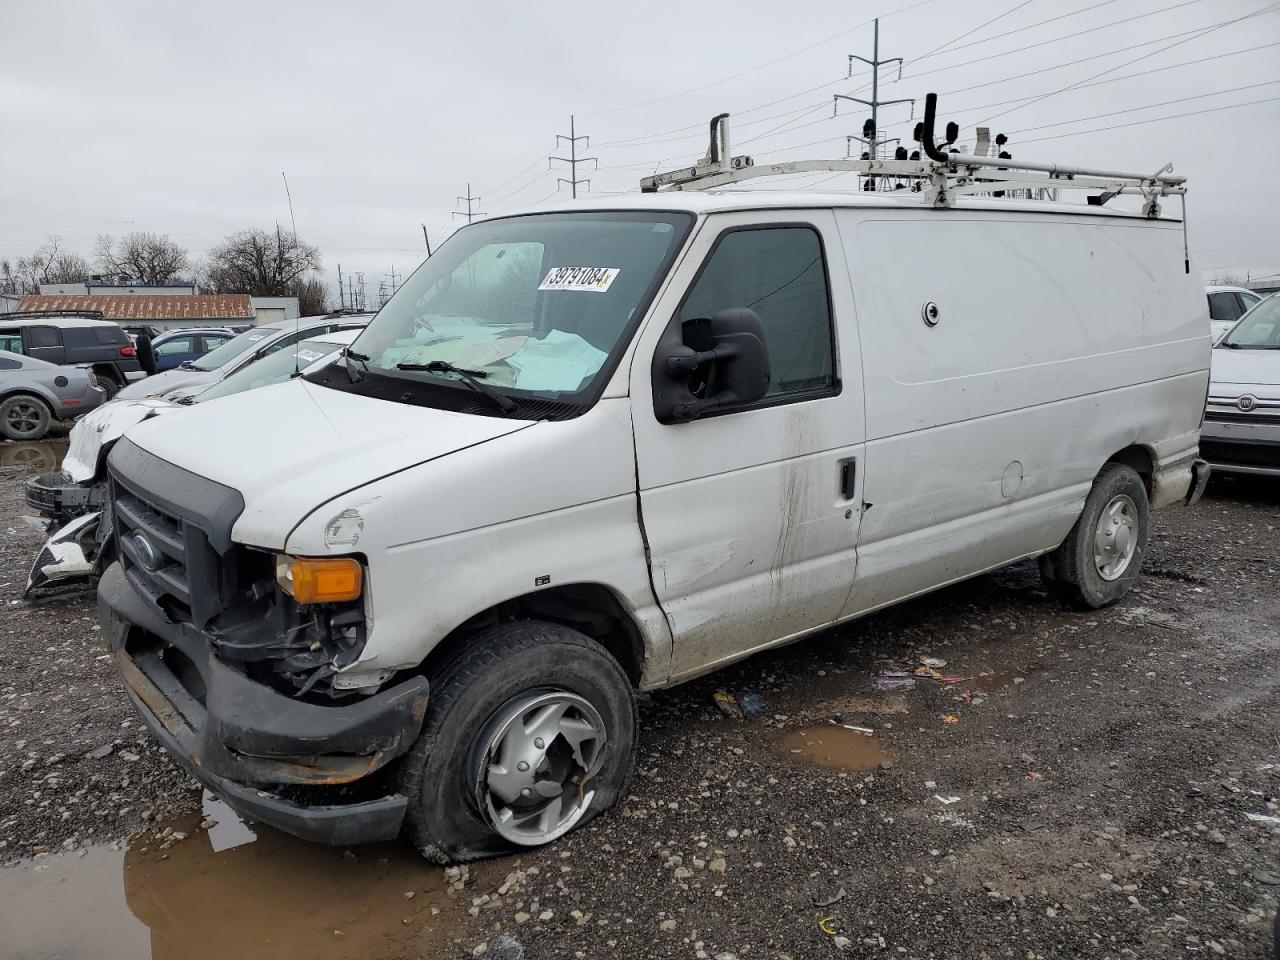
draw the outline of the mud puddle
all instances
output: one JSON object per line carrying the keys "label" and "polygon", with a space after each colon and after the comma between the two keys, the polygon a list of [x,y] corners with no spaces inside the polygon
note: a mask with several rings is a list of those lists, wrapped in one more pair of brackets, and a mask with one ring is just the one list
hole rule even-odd
{"label": "mud puddle", "polygon": [[66,438],[51,437],[38,441],[8,441],[0,440],[0,471],[9,475],[37,475],[58,469],[68,449],[68,442]]}
{"label": "mud puddle", "polygon": [[893,761],[893,756],[885,750],[877,737],[834,724],[819,724],[786,732],[780,739],[779,748],[784,755],[795,760],[829,768],[851,771],[877,770],[883,762]]}
{"label": "mud puddle", "polygon": [[[166,848],[154,829],[121,847],[104,846],[27,861],[0,870],[0,959],[205,960],[288,958],[319,960],[437,956],[451,951],[450,942],[460,935],[474,888],[448,894],[443,870],[418,858],[407,845],[393,844],[345,849],[308,844],[259,825],[246,826],[217,801],[207,802],[205,816],[219,823],[205,831],[199,814],[166,826],[186,836]],[[482,890],[489,875],[501,876],[502,863],[491,863],[470,869]]]}

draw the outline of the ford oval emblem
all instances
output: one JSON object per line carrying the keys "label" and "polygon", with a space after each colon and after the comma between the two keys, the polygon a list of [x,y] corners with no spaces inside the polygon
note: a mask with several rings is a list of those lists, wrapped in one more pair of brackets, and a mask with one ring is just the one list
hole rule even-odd
{"label": "ford oval emblem", "polygon": [[159,556],[155,547],[145,535],[138,533],[130,536],[128,540],[133,549],[137,562],[149,572],[155,573],[159,566]]}
{"label": "ford oval emblem", "polygon": [[1242,411],[1247,412],[1253,410],[1257,404],[1257,398],[1252,395],[1246,394],[1239,397],[1236,403],[1237,407]]}

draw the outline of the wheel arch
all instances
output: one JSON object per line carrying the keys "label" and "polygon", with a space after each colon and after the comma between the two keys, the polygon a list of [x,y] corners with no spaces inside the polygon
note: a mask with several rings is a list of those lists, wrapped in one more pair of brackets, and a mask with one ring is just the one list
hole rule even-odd
{"label": "wheel arch", "polygon": [[1127,466],[1134,470],[1142,480],[1149,497],[1151,495],[1155,470],[1155,458],[1151,449],[1143,444],[1132,444],[1112,454],[1103,465],[1115,463]]}
{"label": "wheel arch", "polygon": [[614,591],[603,583],[579,582],[552,586],[503,600],[476,614],[457,626],[435,645],[422,663],[421,670],[431,674],[465,647],[469,637],[479,630],[500,623],[522,620],[543,620],[575,629],[599,644],[619,662],[633,687],[640,686],[646,661],[646,646],[643,633],[635,618]]}
{"label": "wheel arch", "polygon": [[56,410],[59,406],[58,399],[39,384],[23,384],[0,390],[0,403],[16,396],[29,396],[40,401],[48,408],[51,419],[57,420]]}

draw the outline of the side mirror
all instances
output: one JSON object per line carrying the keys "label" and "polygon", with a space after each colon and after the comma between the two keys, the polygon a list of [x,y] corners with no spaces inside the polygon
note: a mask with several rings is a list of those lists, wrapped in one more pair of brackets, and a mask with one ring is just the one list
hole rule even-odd
{"label": "side mirror", "polygon": [[691,319],[683,323],[679,341],[672,336],[664,339],[655,355],[653,369],[655,413],[660,422],[669,423],[698,418],[706,413],[759,400],[765,395],[771,378],[770,364],[761,320],[755,312],[745,307],[720,310],[710,318]]}

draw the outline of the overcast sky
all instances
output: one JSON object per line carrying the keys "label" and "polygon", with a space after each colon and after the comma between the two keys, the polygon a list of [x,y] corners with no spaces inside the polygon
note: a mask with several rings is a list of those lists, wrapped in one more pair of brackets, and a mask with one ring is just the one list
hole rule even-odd
{"label": "overcast sky", "polygon": [[[896,66],[883,70],[881,98],[902,98],[940,92],[942,118],[957,120],[970,144],[976,122],[1009,133],[1013,156],[1153,171],[1168,161],[1188,177],[1192,252],[1203,269],[1252,268],[1254,275],[1280,272],[1280,202],[1270,176],[1280,152],[1280,4],[1269,0],[871,0],[740,1],[711,5],[426,2],[367,4],[308,2],[118,3],[9,0],[0,38],[0,256],[24,256],[51,233],[88,256],[97,234],[145,230],[169,234],[197,255],[236,228],[290,223],[280,171],[288,172],[299,236],[320,246],[327,270],[364,271],[371,297],[392,268],[401,276],[422,261],[424,221],[434,242],[460,221],[451,214],[469,181],[489,214],[544,202],[558,187],[546,159],[573,112],[600,170],[589,174],[594,192],[631,190],[657,164],[684,165],[705,151],[705,121],[722,110],[734,114],[734,150],[765,160],[843,156],[845,134],[860,132],[865,111],[847,103],[832,117],[832,94],[854,92],[866,82],[861,64],[847,81],[848,53],[871,57],[871,16],[881,16],[881,56],[906,58],[900,83]],[[881,128],[910,136],[909,105],[882,108]],[[1197,116],[1094,132],[1080,132],[1191,111]],[[848,188],[849,176],[822,188]],[[1005,102],[1053,93],[1039,102]]]}

